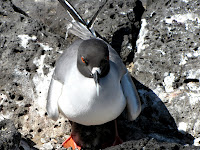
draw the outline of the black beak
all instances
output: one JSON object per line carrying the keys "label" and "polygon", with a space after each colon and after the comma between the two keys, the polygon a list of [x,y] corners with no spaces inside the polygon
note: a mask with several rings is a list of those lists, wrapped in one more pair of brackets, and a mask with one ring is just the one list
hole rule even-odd
{"label": "black beak", "polygon": [[96,71],[93,75],[94,80],[96,84],[99,84],[100,73],[99,75],[98,71]]}

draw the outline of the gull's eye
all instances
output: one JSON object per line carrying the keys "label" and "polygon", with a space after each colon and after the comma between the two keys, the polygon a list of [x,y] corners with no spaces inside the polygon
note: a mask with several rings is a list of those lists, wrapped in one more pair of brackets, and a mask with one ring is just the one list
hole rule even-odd
{"label": "gull's eye", "polygon": [[85,59],[82,55],[81,59],[84,64],[88,65],[88,63],[87,59]]}

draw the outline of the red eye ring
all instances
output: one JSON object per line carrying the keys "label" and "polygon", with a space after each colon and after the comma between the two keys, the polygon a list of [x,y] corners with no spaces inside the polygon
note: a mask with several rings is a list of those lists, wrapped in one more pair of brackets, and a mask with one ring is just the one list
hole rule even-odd
{"label": "red eye ring", "polygon": [[83,57],[81,57],[82,62],[85,63],[86,63]]}
{"label": "red eye ring", "polygon": [[86,59],[82,56],[81,59],[84,64],[88,65],[88,60]]}

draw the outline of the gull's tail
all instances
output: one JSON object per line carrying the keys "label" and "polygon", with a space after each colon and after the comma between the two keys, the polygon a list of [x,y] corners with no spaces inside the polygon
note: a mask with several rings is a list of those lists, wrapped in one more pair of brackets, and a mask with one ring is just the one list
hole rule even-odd
{"label": "gull's tail", "polygon": [[101,37],[100,35],[93,30],[93,25],[97,16],[102,8],[106,4],[107,0],[100,6],[98,10],[94,15],[89,23],[86,23],[83,19],[71,4],[66,0],[58,0],[62,6],[66,9],[72,18],[71,24],[68,29],[69,31],[70,32],[75,35],[84,40],[88,39],[92,37]]}

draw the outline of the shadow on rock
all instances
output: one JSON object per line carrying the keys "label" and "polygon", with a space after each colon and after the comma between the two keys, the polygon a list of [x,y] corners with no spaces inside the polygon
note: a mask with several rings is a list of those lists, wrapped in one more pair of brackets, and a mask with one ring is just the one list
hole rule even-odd
{"label": "shadow on rock", "polygon": [[118,31],[115,31],[112,37],[112,42],[110,43],[113,48],[115,49],[122,59],[124,63],[129,64],[133,61],[134,55],[136,51],[136,43],[141,26],[141,18],[144,11],[145,10],[141,2],[142,1],[136,0],[135,5],[133,8],[133,12],[127,14],[128,19],[130,22],[130,24],[126,23],[126,25],[125,25],[117,30]]}
{"label": "shadow on rock", "polygon": [[39,150],[35,148],[32,147],[37,144],[35,143],[28,138],[22,138],[20,132],[16,129],[14,124],[12,120],[8,119],[5,119],[0,122],[0,149],[3,150],[12,150],[16,149],[25,150],[29,149],[32,150]]}
{"label": "shadow on rock", "polygon": [[14,149],[18,147],[20,142],[21,136],[21,135],[17,130],[14,125],[14,124],[11,120],[7,119],[6,119],[0,122],[0,148],[1,150],[5,150]]}
{"label": "shadow on rock", "polygon": [[20,142],[20,144],[19,149],[22,150],[40,150],[34,147],[36,144],[37,143],[34,143],[31,139],[27,138],[22,138]]}
{"label": "shadow on rock", "polygon": [[189,144],[189,145],[193,144],[194,137],[191,135],[187,133],[182,131],[178,131],[178,129],[174,119],[171,115],[165,105],[157,95],[150,89],[146,87],[136,80],[137,79],[132,78],[138,90],[141,99],[142,109],[141,113],[138,118],[134,121],[132,122],[124,119],[125,117],[126,112],[125,112],[120,116],[118,121],[121,133],[121,138],[122,136],[125,141],[136,140],[140,140],[138,141],[139,143],[141,139],[145,138],[149,138],[149,139],[153,138],[160,142],[177,143],[182,145]]}

